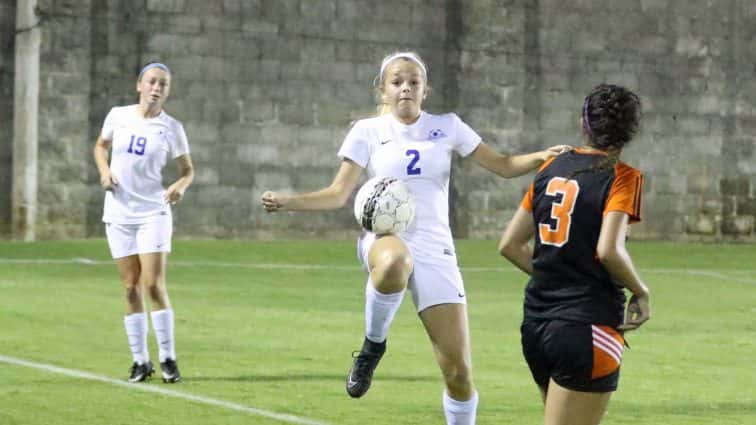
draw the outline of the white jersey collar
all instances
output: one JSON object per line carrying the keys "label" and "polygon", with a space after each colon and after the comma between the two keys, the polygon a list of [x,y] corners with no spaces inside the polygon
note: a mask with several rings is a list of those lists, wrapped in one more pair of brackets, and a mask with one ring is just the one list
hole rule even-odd
{"label": "white jersey collar", "polygon": [[421,110],[419,118],[413,123],[408,125],[401,122],[392,114],[389,114],[391,124],[395,131],[403,136],[418,140],[424,139],[426,135],[424,134],[422,130],[427,119],[427,114]]}

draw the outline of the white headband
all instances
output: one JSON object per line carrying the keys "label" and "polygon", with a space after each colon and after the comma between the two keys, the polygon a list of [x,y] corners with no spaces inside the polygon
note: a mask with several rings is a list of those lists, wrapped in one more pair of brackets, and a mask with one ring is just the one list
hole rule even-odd
{"label": "white headband", "polygon": [[399,52],[390,56],[383,60],[380,70],[379,77],[382,80],[384,72],[389,64],[394,60],[400,58],[405,58],[410,60],[417,64],[421,70],[424,78],[427,80],[427,71],[424,65],[417,55],[411,52]]}

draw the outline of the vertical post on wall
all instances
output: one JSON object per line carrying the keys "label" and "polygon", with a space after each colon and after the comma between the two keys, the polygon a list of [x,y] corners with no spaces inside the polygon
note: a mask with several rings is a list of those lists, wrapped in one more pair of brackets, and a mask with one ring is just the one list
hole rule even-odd
{"label": "vertical post on wall", "polygon": [[15,53],[13,139],[12,229],[13,238],[32,242],[35,238],[37,206],[38,146],[38,120],[40,41],[41,37],[36,14],[37,0],[17,0],[16,13]]}

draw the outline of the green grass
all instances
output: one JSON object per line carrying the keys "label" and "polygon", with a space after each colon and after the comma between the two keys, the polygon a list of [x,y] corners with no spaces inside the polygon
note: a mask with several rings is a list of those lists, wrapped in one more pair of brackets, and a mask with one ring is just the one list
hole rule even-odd
{"label": "green grass", "polygon": [[[352,400],[345,394],[343,382],[352,351],[360,346],[363,333],[363,291],[365,278],[356,261],[353,242],[290,242],[176,241],[169,263],[168,284],[176,316],[177,349],[185,382],[169,387],[156,380],[142,384],[336,424],[442,424],[441,402],[442,381],[428,342],[408,295],[391,330],[388,352],[376,374],[373,387],[363,399]],[[756,402],[754,365],[756,319],[756,247],[749,245],[709,245],[636,242],[630,245],[635,262],[652,291],[654,315],[649,323],[628,338],[632,348],[626,352],[619,391],[613,397],[604,423],[641,425],[756,424]],[[131,360],[123,328],[122,291],[104,240],[0,244],[0,355],[121,379],[126,377]],[[468,292],[476,383],[481,395],[477,424],[542,424],[542,407],[519,348],[522,293],[526,277],[495,255],[495,241],[459,241],[458,250]],[[0,362],[0,424],[279,424],[283,422],[233,410]],[[68,260],[78,258],[97,260],[93,265],[63,261],[23,262],[34,259]],[[149,341],[153,358],[157,356],[152,330]],[[299,264],[318,265],[313,269],[286,267]]]}

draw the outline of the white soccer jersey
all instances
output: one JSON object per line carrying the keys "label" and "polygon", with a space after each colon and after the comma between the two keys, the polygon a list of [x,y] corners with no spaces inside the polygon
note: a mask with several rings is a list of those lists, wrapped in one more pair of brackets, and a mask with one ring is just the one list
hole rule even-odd
{"label": "white soccer jersey", "polygon": [[475,150],[482,138],[455,114],[434,115],[422,112],[419,119],[411,125],[404,125],[391,114],[358,121],[347,135],[338,154],[340,158],[348,158],[367,170],[369,176],[388,176],[403,180],[412,192],[415,200],[416,214],[414,226],[399,235],[407,243],[414,255],[438,258],[445,255],[456,257],[449,222],[448,199],[452,156],[452,150],[465,157]]}
{"label": "white soccer jersey", "polygon": [[105,120],[101,134],[102,139],[112,142],[110,168],[118,183],[113,190],[106,192],[103,217],[103,222],[123,224],[138,224],[152,221],[161,215],[170,214],[170,206],[163,200],[162,169],[169,158],[173,159],[189,153],[188,141],[182,124],[164,112],[153,118],[143,118],[138,111],[138,104],[112,108]]}

